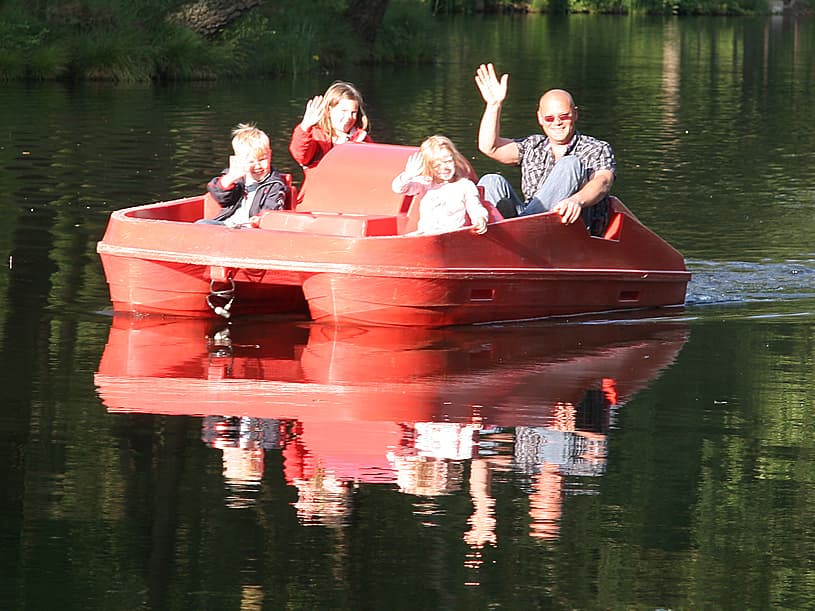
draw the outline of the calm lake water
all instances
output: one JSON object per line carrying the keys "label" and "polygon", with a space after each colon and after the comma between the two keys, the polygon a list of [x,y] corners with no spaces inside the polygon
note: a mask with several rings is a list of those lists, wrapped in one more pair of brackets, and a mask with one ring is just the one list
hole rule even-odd
{"label": "calm lake water", "polygon": [[[4,83],[0,91],[0,255],[0,349],[3,405],[0,411],[0,609],[798,609],[815,607],[815,247],[815,120],[814,22],[783,19],[528,18],[460,18],[440,24],[438,61],[432,66],[339,69],[329,74],[242,83],[114,86]],[[684,309],[665,315],[567,320],[437,331],[330,328],[281,320],[224,323],[113,317],[95,246],[113,209],[199,192],[227,160],[230,128],[240,121],[255,121],[272,136],[276,166],[300,176],[287,151],[288,136],[307,100],[337,78],[352,80],[364,91],[378,141],[416,144],[435,131],[449,135],[482,173],[501,169],[517,183],[517,174],[478,155],[475,142],[482,105],[473,82],[474,67],[484,60],[511,74],[502,132],[518,137],[537,131],[534,110],[539,92],[554,85],[572,90],[581,109],[582,131],[613,142],[618,161],[617,195],[646,223],[685,254],[694,276]]]}

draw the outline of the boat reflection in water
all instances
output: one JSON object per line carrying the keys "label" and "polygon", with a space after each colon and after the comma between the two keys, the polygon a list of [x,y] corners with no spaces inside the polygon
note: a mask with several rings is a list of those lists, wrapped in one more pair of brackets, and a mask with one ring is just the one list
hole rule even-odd
{"label": "boat reflection in water", "polygon": [[261,321],[235,321],[215,327],[212,320],[115,317],[95,381],[107,411],[202,416],[202,440],[221,451],[230,507],[252,504],[262,483],[265,453],[282,452],[285,481],[298,489],[297,511],[302,523],[344,525],[359,484],[387,484],[416,497],[416,515],[432,514],[433,497],[468,491],[474,507],[464,539],[476,551],[471,562],[478,564],[478,548],[496,543],[494,500],[489,492],[492,474],[514,472],[526,477],[532,536],[556,537],[563,495],[589,491],[584,478],[605,472],[606,436],[617,409],[672,362],[688,337],[685,325],[677,321],[566,322],[446,329],[343,327]]}

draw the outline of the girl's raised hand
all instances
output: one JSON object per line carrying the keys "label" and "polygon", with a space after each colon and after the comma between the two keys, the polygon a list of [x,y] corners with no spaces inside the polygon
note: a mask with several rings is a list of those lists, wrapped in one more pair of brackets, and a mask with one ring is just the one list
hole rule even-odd
{"label": "girl's raised hand", "polygon": [[420,152],[416,152],[409,157],[406,163],[405,170],[405,174],[412,178],[422,175],[424,168],[423,156]]}
{"label": "girl's raised hand", "polygon": [[307,102],[305,111],[301,122],[301,126],[304,131],[318,124],[323,116],[325,109],[325,102],[322,95],[319,95],[312,98]]}
{"label": "girl's raised hand", "polygon": [[473,233],[478,235],[482,235],[487,232],[487,218],[478,218],[473,224],[473,230],[472,228]]}

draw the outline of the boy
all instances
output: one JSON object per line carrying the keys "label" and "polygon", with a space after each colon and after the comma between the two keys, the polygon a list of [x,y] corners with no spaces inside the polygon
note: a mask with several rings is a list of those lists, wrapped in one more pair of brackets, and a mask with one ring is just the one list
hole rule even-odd
{"label": "boy", "polygon": [[286,186],[279,172],[272,167],[272,151],[268,135],[254,125],[241,123],[232,132],[232,146],[234,154],[229,159],[229,167],[209,182],[207,186],[208,191],[223,210],[213,219],[199,221],[205,223],[226,225],[232,227],[250,224],[250,219],[266,210],[280,210],[285,206]]}

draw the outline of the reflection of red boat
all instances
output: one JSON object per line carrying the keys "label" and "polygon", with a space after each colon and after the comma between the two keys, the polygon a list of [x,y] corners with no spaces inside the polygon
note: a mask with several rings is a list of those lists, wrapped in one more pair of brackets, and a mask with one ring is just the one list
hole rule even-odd
{"label": "reflection of red boat", "polygon": [[[228,335],[210,320],[188,319],[131,318],[115,316],[95,380],[101,398],[109,411],[202,416],[225,416],[286,422],[296,430],[285,450],[287,473],[306,472],[317,464],[328,465],[339,480],[394,481],[387,454],[404,443],[405,432],[417,428],[419,423],[457,423],[466,427],[482,428],[553,425],[564,405],[579,406],[577,429],[602,433],[608,428],[609,405],[627,399],[671,363],[688,337],[684,325],[672,322],[619,324],[543,325],[425,329],[406,327],[342,327],[240,320],[227,325]],[[606,398],[602,404],[587,399],[599,392]]]}
{"label": "reflection of red boat", "polygon": [[548,214],[497,221],[484,236],[474,236],[468,228],[436,236],[404,235],[416,228],[419,202],[390,192],[390,183],[414,148],[380,143],[335,147],[311,173],[298,208],[267,214],[260,219],[259,228],[234,229],[192,223],[205,215],[205,198],[201,196],[114,211],[99,248],[115,310],[202,316],[222,307],[241,315],[307,311],[314,320],[414,326],[436,326],[524,319],[556,315],[683,304],[689,275],[681,255],[640,223],[622,203],[614,199],[615,214],[605,237],[590,237],[580,225],[562,226],[558,217]]}
{"label": "reflection of red boat", "polygon": [[116,317],[95,379],[100,395],[110,411],[200,415],[216,414],[329,422],[364,422],[471,421],[475,411],[487,426],[511,426],[546,422],[547,407],[559,402],[579,403],[587,389],[599,388],[603,379],[613,379],[618,400],[624,400],[671,362],[687,337],[684,325],[675,322],[616,324],[545,325],[424,330],[400,327],[341,327],[238,320],[228,325],[229,338],[213,333],[212,321],[197,319],[173,319]]}

